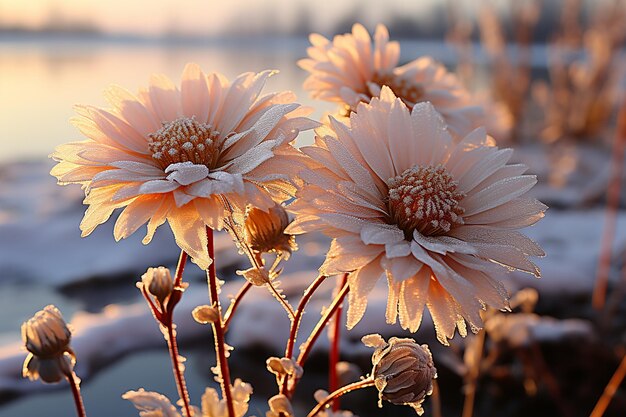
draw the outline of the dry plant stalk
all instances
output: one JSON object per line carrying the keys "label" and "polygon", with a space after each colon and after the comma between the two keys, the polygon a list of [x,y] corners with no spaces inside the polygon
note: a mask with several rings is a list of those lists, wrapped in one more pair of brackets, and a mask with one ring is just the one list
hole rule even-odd
{"label": "dry plant stalk", "polygon": [[540,136],[548,143],[563,139],[576,140],[602,140],[608,128],[614,112],[617,86],[623,72],[616,59],[626,36],[626,11],[620,1],[599,4],[587,27],[583,28],[579,21],[582,17],[580,0],[567,0],[563,7],[560,27],[550,44],[548,65],[550,84],[537,83],[534,90],[534,97],[545,114],[545,126]]}
{"label": "dry plant stalk", "polygon": [[600,254],[592,300],[593,307],[597,310],[603,309],[605,304],[611,266],[611,262],[617,219],[617,215],[622,185],[624,158],[624,151],[626,148],[626,99],[620,109],[612,150],[611,165],[611,172],[609,178],[609,183],[607,189],[607,199],[604,230],[601,243]]}
{"label": "dry plant stalk", "polygon": [[[490,59],[491,94],[496,102],[504,104],[512,123],[511,140],[518,141],[524,138],[523,123],[527,108],[531,84],[531,50],[534,28],[539,18],[541,4],[541,0],[511,2],[511,10],[513,33],[512,43],[507,40],[502,20],[498,15],[490,2],[483,3],[478,20],[482,45]],[[511,51],[509,45],[514,45]]]}

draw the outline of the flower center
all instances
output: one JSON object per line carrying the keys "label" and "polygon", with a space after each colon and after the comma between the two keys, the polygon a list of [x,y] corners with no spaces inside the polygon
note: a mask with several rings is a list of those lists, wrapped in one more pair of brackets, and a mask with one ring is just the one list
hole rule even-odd
{"label": "flower center", "polygon": [[149,148],[152,153],[152,157],[164,170],[171,164],[190,161],[195,164],[204,165],[210,168],[214,168],[219,154],[217,140],[219,132],[215,131],[211,125],[197,122],[194,117],[181,117],[173,121],[163,123],[162,127],[156,132],[148,135],[149,139]]}
{"label": "flower center", "polygon": [[406,239],[412,239],[413,231],[416,230],[427,236],[438,235],[449,231],[454,224],[464,224],[461,216],[465,211],[458,203],[465,197],[465,193],[457,192],[458,183],[454,181],[442,165],[432,166],[422,166],[416,165],[399,175],[388,180],[389,196],[388,206],[392,219],[405,233]]}
{"label": "flower center", "polygon": [[375,73],[371,82],[375,83],[381,87],[386,85],[392,90],[395,95],[403,100],[407,106],[411,107],[421,100],[424,94],[424,89],[418,84],[399,77],[391,73]]}

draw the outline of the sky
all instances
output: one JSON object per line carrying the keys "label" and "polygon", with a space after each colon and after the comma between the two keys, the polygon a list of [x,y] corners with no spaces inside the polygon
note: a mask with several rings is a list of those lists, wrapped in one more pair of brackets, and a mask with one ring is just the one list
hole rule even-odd
{"label": "sky", "polygon": [[313,1],[277,0],[132,0],[0,0],[0,24],[5,26],[18,25],[32,27],[40,27],[51,21],[87,22],[106,32],[119,32],[141,34],[157,34],[172,30],[188,34],[218,34],[228,30],[232,32],[251,30],[257,25],[275,25],[281,28],[291,28],[305,17],[311,18],[311,26],[325,30],[358,10],[364,15],[366,21],[376,22],[385,20],[391,12],[400,10],[405,15],[420,16],[439,0],[368,0],[317,0]]}

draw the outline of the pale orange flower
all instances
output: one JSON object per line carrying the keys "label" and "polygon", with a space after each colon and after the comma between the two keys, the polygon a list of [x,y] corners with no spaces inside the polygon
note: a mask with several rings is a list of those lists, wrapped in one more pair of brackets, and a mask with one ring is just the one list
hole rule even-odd
{"label": "pale orange flower", "polygon": [[445,67],[430,57],[421,57],[399,67],[400,47],[397,41],[389,41],[389,34],[385,25],[377,25],[373,40],[367,31],[361,24],[354,24],[351,33],[335,36],[332,41],[318,34],[309,35],[312,46],[307,49],[309,58],[298,61],[299,66],[310,73],[304,84],[304,88],[315,98],[343,104],[349,112],[355,111],[359,102],[369,102],[371,98],[379,96],[383,85],[387,86],[410,108],[419,102],[430,101],[444,119],[453,134],[461,137],[484,123],[484,111],[473,99],[454,74],[448,72]]}
{"label": "pale orange flower", "polygon": [[539,269],[527,258],[544,254],[538,245],[515,230],[536,223],[547,207],[536,200],[522,196],[537,182],[535,176],[523,175],[527,166],[507,164],[512,154],[512,149],[498,149],[482,128],[477,129],[456,143],[446,129],[443,120],[430,103],[418,103],[411,110],[385,86],[379,98],[373,98],[369,104],[361,103],[347,125],[331,118],[331,126],[318,129],[315,145],[300,149],[319,164],[314,168],[306,168],[297,173],[301,180],[295,201],[288,208],[298,215],[285,232],[292,234],[318,230],[334,238],[321,272],[326,275],[349,272],[349,295],[348,328],[353,327],[365,313],[368,295],[381,277],[386,276],[388,283],[387,321],[394,324],[398,317],[402,327],[414,332],[420,325],[424,307],[429,308],[440,341],[446,345],[457,327],[462,335],[466,334],[466,322],[476,331],[482,324],[479,312],[487,304],[499,309],[507,308],[507,291],[494,277],[498,265],[520,270],[539,276]]}
{"label": "pale orange flower", "polygon": [[281,202],[291,194],[292,187],[284,169],[302,156],[290,145],[300,131],[314,128],[318,124],[304,117],[310,111],[296,103],[293,93],[283,92],[259,96],[264,85],[271,72],[244,73],[231,82],[218,73],[204,74],[196,64],[188,64],[184,70],[180,89],[163,75],[153,75],[148,88],[139,90],[136,96],[119,87],[111,87],[105,94],[112,107],[108,110],[87,106],[76,106],[78,116],[72,121],[88,139],[59,146],[51,156],[58,162],[51,172],[61,184],[77,183],[82,185],[86,192],[85,204],[89,205],[81,224],[82,236],[88,235],[99,225],[106,221],[116,208],[124,208],[115,224],[114,235],[117,240],[128,237],[144,224],[148,224],[144,244],[149,243],[157,227],[167,221],[179,246],[193,257],[201,268],[209,266],[205,225],[217,230],[223,226],[226,199],[235,209],[243,211],[249,205],[267,210],[275,204],[272,197]]}

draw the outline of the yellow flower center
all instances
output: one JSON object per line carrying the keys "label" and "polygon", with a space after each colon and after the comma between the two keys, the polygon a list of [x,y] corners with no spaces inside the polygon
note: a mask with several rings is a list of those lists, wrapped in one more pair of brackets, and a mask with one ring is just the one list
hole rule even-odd
{"label": "yellow flower center", "polygon": [[173,121],[163,123],[162,127],[156,132],[148,135],[149,139],[149,148],[152,153],[152,158],[164,169],[172,164],[189,161],[199,165],[204,165],[210,168],[215,167],[219,153],[217,139],[219,134],[210,124],[196,122],[195,117],[181,117]]}
{"label": "yellow flower center", "polygon": [[403,100],[407,106],[411,107],[420,101],[424,94],[424,89],[418,84],[402,78],[398,77],[392,73],[375,73],[372,79],[372,82],[378,85],[382,88],[382,86],[387,86],[392,90],[395,95]]}
{"label": "yellow flower center", "polygon": [[463,208],[458,204],[466,195],[456,191],[458,185],[443,166],[423,166],[415,165],[396,177],[390,178],[387,182],[389,188],[388,195],[388,206],[392,220],[404,231],[407,239],[412,239],[413,231],[416,230],[427,236],[438,235],[449,231],[454,224],[464,224],[461,216],[464,212]]}

